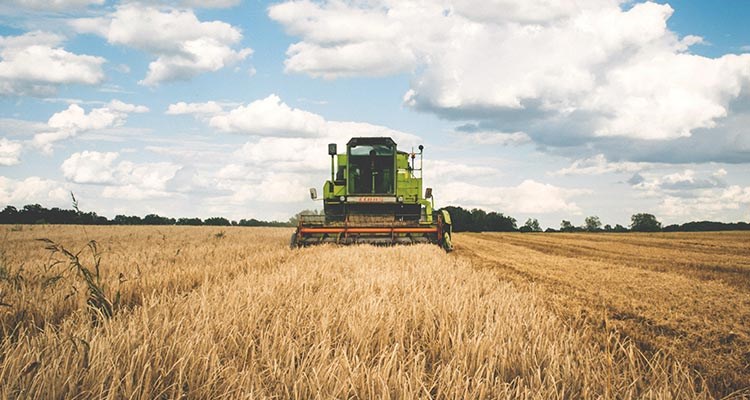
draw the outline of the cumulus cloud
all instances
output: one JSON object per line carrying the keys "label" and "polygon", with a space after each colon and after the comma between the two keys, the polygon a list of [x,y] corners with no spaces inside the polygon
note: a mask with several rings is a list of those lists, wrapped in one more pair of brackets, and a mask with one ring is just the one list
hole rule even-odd
{"label": "cumulus cloud", "polygon": [[201,73],[215,71],[236,63],[248,57],[253,51],[249,48],[234,48],[243,39],[240,30],[227,23],[219,21],[201,22],[191,10],[165,10],[137,3],[119,5],[116,11],[105,17],[77,19],[70,24],[79,32],[92,33],[105,37],[109,43],[132,47],[147,52],[157,58],[149,64],[147,75],[140,83],[144,85],[154,86],[164,82],[189,79]]}
{"label": "cumulus cloud", "polygon": [[603,154],[599,154],[592,157],[583,159],[575,160],[569,167],[563,168],[551,174],[554,175],[599,175],[607,173],[633,173],[651,167],[651,163],[633,162],[609,162]]}
{"label": "cumulus cloud", "polygon": [[6,138],[0,138],[0,166],[10,166],[19,164],[20,160],[20,156],[22,148],[22,144],[20,142],[9,140]]}
{"label": "cumulus cloud", "polygon": [[502,187],[490,187],[477,185],[465,182],[451,182],[441,185],[441,193],[435,193],[443,204],[453,204],[468,207],[477,207],[494,210],[505,213],[543,214],[556,212],[579,213],[581,209],[570,199],[588,193],[586,190],[564,188],[531,180],[525,180],[516,186]]}
{"label": "cumulus cloud", "polygon": [[79,184],[95,184],[104,185],[101,196],[109,198],[140,200],[161,197],[169,197],[173,195],[168,189],[169,181],[175,177],[181,166],[167,162],[143,163],[136,163],[129,161],[122,161],[116,164],[114,162],[120,155],[116,152],[107,152],[85,151],[78,153],[74,153],[62,163],[61,169],[65,178],[70,181]]}
{"label": "cumulus cloud", "polygon": [[273,94],[267,97],[216,115],[210,118],[209,124],[220,131],[258,136],[298,138],[323,138],[340,142],[355,136],[390,136],[400,144],[409,145],[418,142],[418,137],[382,126],[362,122],[344,121],[328,121],[323,116],[307,111],[291,107],[284,103],[277,95]]}
{"label": "cumulus cloud", "polygon": [[118,157],[118,153],[114,152],[109,152],[103,153],[91,151],[85,151],[81,153],[74,153],[62,163],[61,168],[64,177],[69,180],[76,183],[111,183],[113,179],[112,163]]}
{"label": "cumulus cloud", "polygon": [[220,113],[223,109],[221,105],[213,100],[205,103],[192,103],[180,102],[169,105],[166,114],[171,115],[196,114],[215,114]]}
{"label": "cumulus cloud", "polygon": [[658,213],[675,222],[683,222],[687,218],[694,220],[723,219],[733,210],[738,210],[750,206],[750,187],[728,184],[725,179],[728,174],[725,169],[719,168],[713,171],[707,170],[695,170],[689,168],[674,172],[661,174],[654,172],[635,175],[631,183],[633,188],[644,197],[656,200]]}
{"label": "cumulus cloud", "polygon": [[467,133],[464,138],[471,143],[479,145],[489,145],[512,146],[516,146],[529,143],[531,142],[531,138],[524,132],[514,132],[510,133],[486,131],[477,131],[475,132]]}
{"label": "cumulus cloud", "polygon": [[[551,147],[598,143],[601,147],[612,146],[605,153],[615,152],[616,138],[649,142],[666,142],[721,128],[722,123],[736,113],[735,105],[750,89],[750,54],[704,57],[689,53],[691,47],[703,41],[697,36],[679,37],[666,26],[674,10],[669,5],[649,2],[624,5],[619,0],[589,1],[514,0],[430,2],[393,2],[384,0],[367,2],[327,2],[289,1],[269,7],[269,16],[284,26],[287,32],[301,39],[289,47],[285,64],[288,72],[331,78],[414,72],[411,87],[404,96],[405,105],[460,120],[481,120],[498,132],[526,132],[534,141]],[[638,159],[647,148],[647,144],[632,149],[631,158]],[[713,140],[728,143],[732,138],[716,134]],[[365,57],[358,49],[368,49]]]}
{"label": "cumulus cloud", "polygon": [[94,85],[102,82],[104,78],[102,66],[106,59],[100,57],[71,53],[62,48],[63,37],[55,34],[39,31],[35,31],[18,36],[0,36],[0,95],[46,95],[53,94],[58,86],[64,84],[81,84]]}
{"label": "cumulus cloud", "polygon": [[5,204],[23,205],[31,203],[43,203],[46,205],[64,205],[69,203],[69,191],[57,182],[35,176],[26,178],[22,180],[16,180],[0,176],[0,203]]}
{"label": "cumulus cloud", "polygon": [[211,118],[210,125],[222,131],[249,134],[263,136],[314,137],[323,134],[326,127],[326,121],[322,116],[306,111],[290,107],[286,104],[276,95],[271,95],[263,99],[254,101],[246,106],[240,106],[223,115],[218,115]]}
{"label": "cumulus cloud", "polygon": [[703,172],[699,173],[692,169],[684,169],[684,170],[660,176],[651,173],[648,177],[642,176],[632,182],[634,187],[647,192],[652,195],[660,195],[665,194],[673,196],[686,197],[695,197],[695,191],[701,189],[724,188],[728,186],[724,179],[727,173],[725,169],[720,169],[710,174]]}
{"label": "cumulus cloud", "polygon": [[54,114],[49,119],[47,123],[49,130],[33,135],[32,144],[46,153],[50,153],[55,142],[75,136],[82,132],[98,130],[114,127],[122,126],[126,121],[128,114],[149,112],[148,108],[144,106],[129,104],[116,100],[112,100],[106,106],[92,109],[88,113],[77,104],[71,104],[67,109]]}
{"label": "cumulus cloud", "polygon": [[737,185],[733,185],[725,188],[717,189],[706,189],[698,191],[694,196],[688,197],[684,197],[668,195],[664,197],[658,207],[659,212],[663,215],[677,220],[688,218],[695,220],[701,220],[712,219],[718,217],[721,219],[721,214],[729,210],[737,210],[744,207],[750,207],[750,187],[745,187]]}

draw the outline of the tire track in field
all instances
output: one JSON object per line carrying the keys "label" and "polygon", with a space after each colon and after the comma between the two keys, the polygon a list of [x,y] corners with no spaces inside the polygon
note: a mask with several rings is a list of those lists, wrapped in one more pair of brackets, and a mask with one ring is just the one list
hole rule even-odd
{"label": "tire track in field", "polygon": [[572,322],[590,324],[598,329],[604,327],[616,329],[634,340],[644,352],[666,351],[699,371],[707,380],[714,394],[727,394],[739,389],[750,387],[750,296],[748,292],[716,280],[704,280],[673,270],[655,271],[650,268],[651,263],[664,262],[652,253],[653,261],[641,254],[636,262],[626,259],[604,258],[594,250],[586,251],[583,247],[572,244],[572,252],[565,251],[566,242],[557,243],[555,253],[544,252],[544,241],[552,241],[548,236],[514,234],[500,235],[468,234],[464,233],[456,236],[457,256],[469,260],[475,267],[496,269],[499,277],[524,285],[531,285],[546,297],[551,308]]}

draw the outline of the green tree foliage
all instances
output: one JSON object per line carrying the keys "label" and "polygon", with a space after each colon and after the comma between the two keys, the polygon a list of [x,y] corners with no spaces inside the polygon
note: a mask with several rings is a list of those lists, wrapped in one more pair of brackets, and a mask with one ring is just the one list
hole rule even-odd
{"label": "green tree foliage", "polygon": [[231,222],[227,219],[222,217],[212,217],[205,219],[204,224],[204,225],[215,226],[230,226]]}
{"label": "green tree foliage", "polygon": [[176,220],[176,225],[182,225],[199,226],[204,224],[202,220],[199,218],[180,218]]}
{"label": "green tree foliage", "polygon": [[560,226],[560,231],[563,232],[574,232],[575,230],[575,228],[570,221],[566,220],[562,220]]}
{"label": "green tree foliage", "polygon": [[502,213],[492,212],[488,213],[480,209],[473,209],[469,211],[461,207],[451,206],[443,208],[450,213],[454,232],[461,232],[463,231],[476,232],[488,231],[503,232],[517,231],[516,219],[512,217],[503,215]]}
{"label": "green tree foliage", "polygon": [[590,216],[585,219],[585,222],[584,229],[589,232],[596,232],[601,230],[602,223],[601,222],[598,216]]}
{"label": "green tree foliage", "polygon": [[750,230],[750,224],[745,222],[729,223],[706,221],[695,221],[682,224],[683,225],[671,225],[667,226],[662,229],[665,232],[672,232],[683,231],[692,232],[715,231],[729,231],[734,230],[739,231]]}
{"label": "green tree foliage", "polygon": [[542,230],[539,223],[537,219],[533,218],[529,218],[525,223],[519,230],[522,232],[541,232]]}
{"label": "green tree foliage", "polygon": [[657,232],[661,230],[661,224],[654,215],[646,213],[639,213],[631,216],[631,222],[630,226],[632,231],[639,232]]}
{"label": "green tree foliage", "polygon": [[[0,224],[71,224],[94,225],[217,225],[226,226],[232,224],[226,218],[220,217],[209,218],[204,222],[199,218],[181,218],[177,219],[160,216],[156,214],[149,214],[142,218],[138,216],[117,215],[111,220],[92,212],[83,212],[77,209],[65,209],[55,208],[47,209],[38,204],[25,205],[21,210],[13,206],[7,206],[0,213]],[[271,222],[252,219],[248,220],[242,219],[235,225],[244,226],[292,226],[288,223],[272,221]],[[74,203],[74,208],[78,206]]]}
{"label": "green tree foliage", "polygon": [[625,227],[617,223],[613,229],[613,232],[621,233],[626,232],[628,232],[628,228]]}

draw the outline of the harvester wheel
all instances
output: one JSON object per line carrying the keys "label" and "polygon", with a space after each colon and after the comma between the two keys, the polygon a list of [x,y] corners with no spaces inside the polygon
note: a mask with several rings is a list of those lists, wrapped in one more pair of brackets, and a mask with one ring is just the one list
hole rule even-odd
{"label": "harvester wheel", "polygon": [[291,249],[295,249],[299,247],[298,244],[297,240],[297,236],[296,232],[291,235],[290,243],[290,247]]}

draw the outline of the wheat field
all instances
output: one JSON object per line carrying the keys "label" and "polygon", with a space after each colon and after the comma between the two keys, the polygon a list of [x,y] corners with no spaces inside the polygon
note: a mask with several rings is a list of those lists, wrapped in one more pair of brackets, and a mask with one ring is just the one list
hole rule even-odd
{"label": "wheat field", "polygon": [[296,398],[487,398],[665,398],[705,398],[748,395],[743,389],[748,380],[748,241],[750,235],[734,234],[672,235],[455,235],[456,252],[448,254],[431,245],[379,248],[365,246],[288,249],[289,228],[10,226],[4,228],[0,269],[0,398]]}

